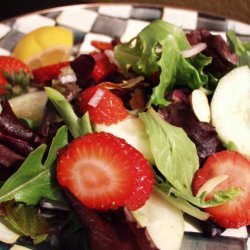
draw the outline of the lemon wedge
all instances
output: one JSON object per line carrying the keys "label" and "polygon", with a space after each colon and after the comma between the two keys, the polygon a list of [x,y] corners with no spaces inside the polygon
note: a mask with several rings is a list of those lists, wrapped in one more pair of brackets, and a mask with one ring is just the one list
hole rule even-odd
{"label": "lemon wedge", "polygon": [[62,27],[54,26],[47,26],[35,30],[25,35],[17,44],[13,51],[13,56],[19,59],[28,65],[31,70],[39,67],[48,65],[60,62],[69,60],[71,54],[73,43],[73,32],[70,30]]}

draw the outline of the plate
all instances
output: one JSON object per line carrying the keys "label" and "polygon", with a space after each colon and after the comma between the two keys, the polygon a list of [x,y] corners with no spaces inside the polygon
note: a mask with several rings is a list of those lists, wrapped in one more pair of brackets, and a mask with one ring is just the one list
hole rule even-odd
{"label": "plate", "polygon": [[[74,49],[73,51],[75,56],[82,53],[88,53],[94,49],[91,45],[91,40],[110,41],[115,37],[120,37],[122,41],[126,41],[135,36],[138,32],[152,21],[158,19],[162,19],[182,27],[186,31],[193,30],[199,28],[205,28],[209,30],[213,33],[221,34],[226,40],[225,31],[229,29],[234,30],[241,40],[250,41],[250,25],[235,21],[194,11],[167,7],[163,7],[148,5],[88,5],[86,4],[53,9],[27,15],[12,19],[7,20],[0,23],[0,55],[9,55],[17,42],[27,33],[37,28],[44,26],[53,26],[57,25],[66,27],[70,29],[74,32]],[[241,250],[250,249],[250,243],[248,239],[250,232],[250,227],[243,227],[238,230],[226,230],[220,237],[212,238],[206,238],[201,234],[198,226],[187,221],[185,227],[185,234],[182,245],[181,250],[210,249],[228,249]]]}

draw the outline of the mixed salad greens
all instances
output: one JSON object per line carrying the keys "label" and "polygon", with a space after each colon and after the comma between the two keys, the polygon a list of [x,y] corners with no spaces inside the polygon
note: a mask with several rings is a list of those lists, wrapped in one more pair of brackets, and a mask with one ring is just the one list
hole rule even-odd
{"label": "mixed salad greens", "polygon": [[[232,140],[222,133],[221,123],[214,122],[215,116],[210,121],[210,108],[206,109],[212,102],[214,115],[217,111],[214,103],[227,94],[227,89],[223,89],[215,102],[214,94],[225,82],[238,80],[250,85],[250,44],[241,42],[231,30],[227,32],[229,46],[220,35],[212,35],[208,30],[196,30],[185,34],[181,28],[158,19],[151,23],[129,42],[121,43],[117,39],[111,44],[95,43],[97,50],[88,55],[82,55],[60,66],[59,73],[49,78],[42,79],[38,76],[44,73],[43,68],[32,70],[29,92],[16,97],[6,90],[1,92],[2,100],[2,111],[0,115],[0,167],[2,184],[0,192],[1,221],[15,232],[16,238],[9,244],[17,243],[31,248],[62,249],[156,249],[179,249],[183,233],[183,213],[219,229],[216,233],[221,233],[227,227],[216,208],[223,206],[224,211],[231,210],[227,206],[236,200],[246,212],[242,217],[247,218],[242,222],[231,223],[229,227],[238,227],[250,224],[249,184],[235,184],[230,178],[229,170],[224,170],[224,160],[230,162],[227,152],[234,152],[233,158],[244,165],[244,172],[249,178],[250,164],[246,158],[250,156],[249,150],[242,152],[237,139]],[[144,155],[151,167],[154,178],[153,190],[145,205],[137,209],[130,209],[126,206],[104,211],[95,210],[82,203],[70,188],[62,185],[57,176],[57,161],[72,142],[83,136],[96,132],[103,133],[110,133],[125,140]],[[93,114],[103,99],[106,92],[102,88],[107,90],[121,100],[128,113],[125,117],[111,124],[106,124],[95,120]],[[23,100],[31,105],[32,95],[41,100],[42,105],[37,110],[44,115],[35,121],[30,118],[19,119],[15,111],[15,102],[20,106]],[[215,173],[214,166],[202,167],[214,162],[213,156],[219,152],[223,154],[215,156],[220,160],[217,169],[223,170],[214,176],[199,171],[210,167]],[[172,240],[165,235],[171,235],[170,229],[161,223],[175,223],[179,225]],[[84,100],[86,91],[94,87],[99,86],[85,104],[78,104]],[[199,120],[201,112],[206,112],[207,120]],[[220,185],[230,179],[228,186],[219,189]],[[105,109],[101,107],[97,114],[105,113]],[[194,92],[202,102],[197,103]],[[242,109],[247,110],[242,101]],[[239,177],[233,172],[233,178]],[[154,225],[149,221],[156,220]],[[158,236],[162,230],[163,236]]]}

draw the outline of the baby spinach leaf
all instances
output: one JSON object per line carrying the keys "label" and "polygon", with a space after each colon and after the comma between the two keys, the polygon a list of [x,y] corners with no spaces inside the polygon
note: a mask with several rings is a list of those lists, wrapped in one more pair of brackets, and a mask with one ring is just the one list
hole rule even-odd
{"label": "baby spinach leaf", "polygon": [[91,133],[92,132],[92,128],[90,122],[88,113],[84,113],[86,114],[82,117],[80,119],[75,113],[71,105],[62,94],[58,91],[52,88],[46,86],[45,90],[50,100],[53,104],[56,109],[63,119],[66,125],[70,131],[74,138],[76,138],[83,135],[87,133]]}
{"label": "baby spinach leaf", "polygon": [[152,152],[157,168],[173,187],[182,192],[186,194],[192,194],[191,185],[195,173],[199,167],[199,161],[195,145],[188,137],[182,128],[176,127],[166,122],[151,108],[146,112],[140,114],[140,117],[144,124],[149,138]]}
{"label": "baby spinach leaf", "polygon": [[23,202],[29,205],[36,205],[42,198],[59,199],[59,193],[57,189],[52,180],[53,170],[53,164],[56,158],[56,154],[58,150],[63,147],[67,144],[67,128],[63,125],[58,131],[52,142],[47,158],[43,165],[42,161],[45,153],[46,147],[44,144],[40,146],[31,153],[30,154],[21,166],[4,184],[0,190],[0,202],[11,200],[13,199],[17,202]]}

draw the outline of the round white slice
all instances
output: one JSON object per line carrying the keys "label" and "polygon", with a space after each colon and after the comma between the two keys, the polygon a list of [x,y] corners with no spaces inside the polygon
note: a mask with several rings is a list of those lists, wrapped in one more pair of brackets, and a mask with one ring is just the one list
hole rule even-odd
{"label": "round white slice", "polygon": [[236,147],[239,152],[245,155],[250,156],[250,70],[247,66],[243,66],[235,69],[230,72],[223,77],[219,82],[217,87],[214,93],[211,103],[211,113],[212,123],[215,127],[218,134],[222,141],[226,144],[233,143]]}
{"label": "round white slice", "polygon": [[157,194],[153,193],[147,201],[144,206],[137,210],[131,212],[141,227],[146,227],[148,234],[158,249],[162,250],[176,250],[180,249],[184,233],[184,221],[182,212],[170,204],[159,196]]}

